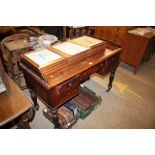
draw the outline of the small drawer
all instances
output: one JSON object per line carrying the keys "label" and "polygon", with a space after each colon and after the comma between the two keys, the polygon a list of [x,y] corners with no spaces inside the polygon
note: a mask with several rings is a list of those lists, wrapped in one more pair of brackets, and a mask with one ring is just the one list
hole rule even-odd
{"label": "small drawer", "polygon": [[105,61],[102,62],[98,65],[99,71],[103,69],[105,66]]}
{"label": "small drawer", "polygon": [[99,68],[99,65],[95,65],[97,66],[91,67],[91,68],[87,70],[82,73],[81,72],[80,78],[82,81],[88,79],[89,78],[91,74],[98,72]]}
{"label": "small drawer", "polygon": [[67,92],[69,92],[74,89],[79,87],[80,83],[80,78],[79,77],[75,77],[71,79],[64,82],[56,87],[57,93],[57,95],[59,95],[63,94]]}
{"label": "small drawer", "polygon": [[80,80],[83,81],[89,78],[89,73],[88,75],[87,71],[86,71],[80,74]]}
{"label": "small drawer", "polygon": [[96,73],[99,69],[98,65],[97,65],[93,67],[91,67],[91,68],[87,70],[87,73],[90,77],[91,74]]}
{"label": "small drawer", "polygon": [[102,74],[100,75],[104,75],[105,67],[105,61],[101,62],[98,66],[99,69],[97,73]]}
{"label": "small drawer", "polygon": [[69,91],[67,91],[59,96],[57,96],[57,103],[61,104],[64,103],[69,100],[75,96],[79,94],[80,86],[79,84],[79,86],[74,88]]}

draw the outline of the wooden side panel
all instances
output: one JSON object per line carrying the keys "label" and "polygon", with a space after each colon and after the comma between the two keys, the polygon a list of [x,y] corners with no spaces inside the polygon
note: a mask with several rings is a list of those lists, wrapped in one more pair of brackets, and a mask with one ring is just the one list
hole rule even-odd
{"label": "wooden side panel", "polygon": [[145,51],[147,47],[148,43],[148,39],[147,41],[145,38],[134,36],[136,35],[129,34],[127,37],[127,38],[123,51],[124,49],[124,55],[120,58],[122,58],[121,60],[125,61],[125,62],[134,66],[137,67],[142,63],[144,55],[145,55]]}
{"label": "wooden side panel", "polygon": [[122,45],[125,39],[127,32],[129,28],[128,26],[96,26],[95,28],[95,32],[94,34],[95,36],[100,38],[103,39],[113,42],[119,45]]}

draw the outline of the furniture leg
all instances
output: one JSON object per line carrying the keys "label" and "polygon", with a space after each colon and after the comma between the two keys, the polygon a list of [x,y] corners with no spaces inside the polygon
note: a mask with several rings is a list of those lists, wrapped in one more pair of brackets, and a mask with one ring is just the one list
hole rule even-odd
{"label": "furniture leg", "polygon": [[35,110],[33,106],[28,112],[28,116],[29,122],[32,122],[35,116]]}
{"label": "furniture leg", "polygon": [[20,119],[18,125],[17,123],[17,128],[20,129],[30,129],[29,123],[28,112],[24,112],[26,113],[22,114],[22,116],[20,116]]}
{"label": "furniture leg", "polygon": [[58,110],[56,109],[51,111],[53,115],[53,119],[52,117],[54,125],[54,129],[60,128],[59,122],[59,118],[57,114]]}
{"label": "furniture leg", "polygon": [[138,67],[135,67],[133,75],[134,74],[135,75],[137,73]]}
{"label": "furniture leg", "polygon": [[15,52],[14,52],[13,56],[15,63],[17,75],[17,82],[20,88],[21,88],[20,74],[19,72],[18,63],[17,65],[18,61],[17,54],[16,52],[19,52],[17,51]]}
{"label": "furniture leg", "polygon": [[35,110],[39,110],[39,104],[37,102],[37,95],[32,89],[28,88],[29,90],[32,101],[33,101]]}
{"label": "furniture leg", "polygon": [[109,79],[108,90],[107,88],[106,92],[109,92],[112,87],[112,82],[113,82],[116,70],[117,67],[112,68],[114,67],[112,67]]}

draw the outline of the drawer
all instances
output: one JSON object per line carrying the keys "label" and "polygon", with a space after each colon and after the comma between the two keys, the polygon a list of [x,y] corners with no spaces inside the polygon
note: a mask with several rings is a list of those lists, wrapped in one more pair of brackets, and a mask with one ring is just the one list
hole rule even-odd
{"label": "drawer", "polygon": [[99,69],[97,73],[102,74],[100,75],[104,75],[105,67],[105,61],[101,62],[98,66]]}
{"label": "drawer", "polygon": [[91,74],[98,72],[99,68],[99,65],[95,65],[97,66],[92,67],[89,69],[80,74],[80,77],[81,81],[85,80],[89,78]]}
{"label": "drawer", "polygon": [[56,89],[57,95],[66,94],[66,92],[69,92],[79,87],[80,83],[80,78],[79,77],[75,77],[71,79],[64,82],[63,83],[58,85],[57,87],[56,85]]}
{"label": "drawer", "polygon": [[98,65],[99,72],[100,71],[103,69],[104,69],[105,65],[105,61],[104,61],[102,62]]}
{"label": "drawer", "polygon": [[65,103],[66,102],[75,96],[79,94],[80,86],[79,84],[79,86],[74,88],[69,91],[67,91],[59,96],[57,96],[57,102],[59,105]]}

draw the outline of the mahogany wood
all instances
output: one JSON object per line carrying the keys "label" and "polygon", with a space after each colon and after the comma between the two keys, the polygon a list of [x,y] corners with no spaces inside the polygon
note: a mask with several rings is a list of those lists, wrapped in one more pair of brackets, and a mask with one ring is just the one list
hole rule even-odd
{"label": "mahogany wood", "polygon": [[143,36],[141,36],[133,34],[128,33],[128,31],[136,27],[134,26],[95,26],[91,28],[94,29],[94,36],[99,38],[101,39],[105,39],[106,41],[110,41],[119,45],[122,47],[122,50],[120,58],[121,61],[133,66],[135,68],[134,72],[135,74],[138,68],[142,63],[144,61],[148,61],[153,54],[155,50],[155,37],[153,34],[149,33]]}
{"label": "mahogany wood", "polygon": [[57,109],[59,107],[67,101],[78,94],[79,92],[80,87],[80,83],[84,82],[85,81],[89,78],[91,74],[96,73],[98,73],[104,75],[110,72],[111,72],[111,75],[109,80],[108,91],[111,89],[112,85],[112,80],[113,82],[115,72],[119,62],[119,59],[121,48],[115,45],[107,43],[108,50],[107,48],[104,52],[102,45],[86,52],[90,53],[86,55],[81,55],[70,57],[70,59],[66,58],[68,60],[63,63],[63,66],[61,62],[60,61],[61,66],[55,67],[48,68],[42,71],[43,77],[38,74],[32,66],[27,64],[29,63],[25,61],[24,57],[21,57],[20,67],[23,72],[27,86],[29,89],[31,93],[32,100],[34,101],[34,105],[37,105],[37,101],[36,99],[38,95],[42,100],[43,100],[45,105],[50,108],[54,115],[55,128],[59,127],[58,126]]}

